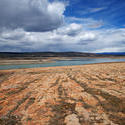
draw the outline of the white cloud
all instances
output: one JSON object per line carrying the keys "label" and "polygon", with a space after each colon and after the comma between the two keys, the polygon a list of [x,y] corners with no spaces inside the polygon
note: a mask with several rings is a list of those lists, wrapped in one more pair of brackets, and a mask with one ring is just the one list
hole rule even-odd
{"label": "white cloud", "polygon": [[57,33],[62,34],[66,34],[70,36],[74,36],[78,34],[82,29],[83,28],[81,24],[71,23],[71,24],[64,26],[58,29],[57,28]]}
{"label": "white cloud", "polygon": [[100,49],[95,51],[96,53],[105,52],[124,52],[125,51],[125,47],[108,47],[110,48],[106,47],[108,48]]}
{"label": "white cloud", "polygon": [[23,29],[7,30],[6,30],[0,34],[0,51],[6,51],[10,50],[15,51],[15,50],[22,51],[72,51],[91,52],[105,52],[103,51],[109,52],[113,51],[113,52],[117,51],[120,52],[125,51],[125,30],[124,28],[114,29],[106,29],[90,30],[84,29],[84,26],[80,24],[75,23],[71,23],[70,25],[66,24],[66,25],[59,28],[57,30],[45,32],[32,32],[24,31]]}
{"label": "white cloud", "polygon": [[65,10],[66,5],[62,2],[48,2],[48,0],[1,0],[0,3],[0,25],[1,29],[5,28],[10,29],[22,28],[27,31],[39,32],[40,31],[49,31],[58,28],[61,24],[62,26],[64,16],[63,14]]}
{"label": "white cloud", "polygon": [[94,8],[94,7],[83,9],[85,8],[81,8],[81,10],[76,11],[76,14],[83,15],[81,16],[88,14],[90,14],[97,13],[106,9],[107,9],[107,6],[101,6],[103,7]]}
{"label": "white cloud", "polygon": [[92,18],[83,18],[69,17],[65,17],[66,23],[71,23],[76,22],[83,25],[85,30],[86,27],[86,29],[91,28],[99,28],[103,26],[104,25],[104,21],[102,20],[96,20]]}
{"label": "white cloud", "polygon": [[[57,0],[51,2],[48,0],[1,0],[0,3],[0,51],[16,51],[20,52],[23,51],[70,51],[93,52],[102,52],[106,51],[109,52],[114,51],[112,52],[119,51],[125,51],[125,28],[109,29],[101,29],[105,22],[102,20],[96,20],[92,18],[84,18],[68,17],[64,17],[63,13],[65,12],[66,4]],[[107,8],[103,7],[101,8],[89,8],[88,11],[90,13],[98,12]]]}
{"label": "white cloud", "polygon": [[99,8],[90,8],[88,11],[91,13],[99,12],[106,9],[106,7],[101,7]]}

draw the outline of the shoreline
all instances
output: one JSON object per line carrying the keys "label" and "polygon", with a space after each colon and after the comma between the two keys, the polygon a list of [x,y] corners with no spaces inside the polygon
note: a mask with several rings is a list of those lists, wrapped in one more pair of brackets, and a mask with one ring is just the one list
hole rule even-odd
{"label": "shoreline", "polygon": [[125,64],[125,60],[124,62],[109,62],[95,63],[87,64],[75,65],[61,66],[56,66],[52,67],[54,66],[50,67],[52,66],[48,67],[41,67],[29,68],[25,68],[11,69],[2,69],[4,70],[0,69],[0,72],[4,71],[8,71],[12,72],[10,71],[24,70],[47,70],[60,69],[64,69],[77,68],[85,66],[97,65],[106,64],[116,64],[121,63]]}
{"label": "shoreline", "polygon": [[66,60],[79,59],[87,59],[85,58],[90,59],[97,58],[95,59],[104,58],[119,59],[124,59],[125,57],[125,56],[120,56],[116,57],[112,56],[110,57],[106,56],[108,57],[53,57],[45,58],[31,59],[22,59],[24,58],[20,59],[4,59],[0,58],[0,65],[14,65],[12,64],[16,65],[21,64],[19,65],[28,64],[42,64],[49,63],[62,60]]}

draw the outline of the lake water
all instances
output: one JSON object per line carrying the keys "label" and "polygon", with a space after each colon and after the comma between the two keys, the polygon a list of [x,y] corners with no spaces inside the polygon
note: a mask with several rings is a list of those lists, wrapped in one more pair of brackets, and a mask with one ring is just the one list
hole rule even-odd
{"label": "lake water", "polygon": [[29,68],[44,67],[48,67],[61,66],[65,66],[78,65],[91,64],[96,63],[111,62],[125,62],[125,58],[120,59],[106,58],[81,58],[79,59],[65,60],[56,60],[55,62],[43,64],[27,64],[13,65],[0,65],[0,70],[9,69],[16,69],[25,68]]}

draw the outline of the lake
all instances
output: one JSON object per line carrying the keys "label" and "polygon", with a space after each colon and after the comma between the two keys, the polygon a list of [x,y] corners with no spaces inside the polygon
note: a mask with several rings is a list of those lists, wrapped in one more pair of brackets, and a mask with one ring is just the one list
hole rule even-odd
{"label": "lake", "polygon": [[65,60],[56,60],[55,62],[42,64],[27,64],[13,65],[0,65],[0,70],[11,69],[15,69],[26,68],[30,68],[43,67],[47,67],[62,66],[67,66],[78,65],[91,64],[96,63],[111,62],[124,62],[125,60],[125,58],[118,59],[108,58],[78,58],[80,59]]}

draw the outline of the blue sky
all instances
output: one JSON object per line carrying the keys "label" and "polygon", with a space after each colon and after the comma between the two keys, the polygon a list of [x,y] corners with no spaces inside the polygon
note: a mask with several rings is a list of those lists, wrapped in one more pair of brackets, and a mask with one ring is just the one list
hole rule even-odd
{"label": "blue sky", "polygon": [[21,0],[23,1],[15,0],[1,0],[0,3],[0,52],[6,52],[10,51],[13,52],[22,52],[29,51],[27,52],[36,51],[69,51],[92,52],[121,52],[125,51],[125,0]]}
{"label": "blue sky", "polygon": [[70,0],[69,2],[69,6],[67,6],[67,8],[64,14],[68,17],[71,16],[79,18],[92,18],[96,20],[102,20],[105,24],[104,28],[105,27],[116,27],[116,28],[120,27],[124,27],[125,25],[125,1],[123,0]]}

